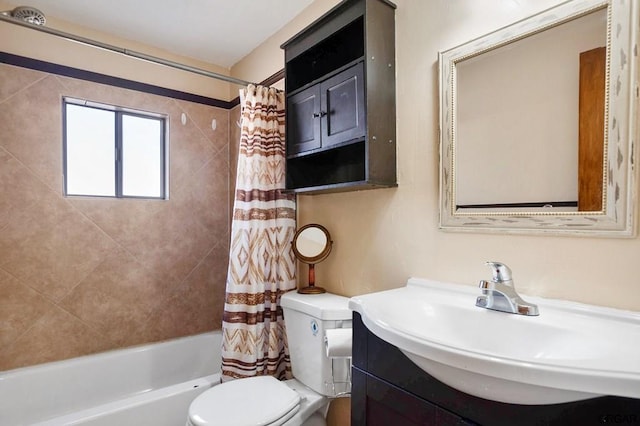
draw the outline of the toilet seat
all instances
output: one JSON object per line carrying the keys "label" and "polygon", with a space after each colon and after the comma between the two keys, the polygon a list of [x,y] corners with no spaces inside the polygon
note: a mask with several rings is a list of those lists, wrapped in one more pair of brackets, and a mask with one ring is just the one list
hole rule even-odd
{"label": "toilet seat", "polygon": [[298,393],[282,382],[271,376],[259,376],[236,380],[215,386],[198,396],[191,404],[189,411],[189,424],[196,426],[211,426],[215,425],[234,426],[277,426],[281,425],[294,416],[299,409],[301,397]]}

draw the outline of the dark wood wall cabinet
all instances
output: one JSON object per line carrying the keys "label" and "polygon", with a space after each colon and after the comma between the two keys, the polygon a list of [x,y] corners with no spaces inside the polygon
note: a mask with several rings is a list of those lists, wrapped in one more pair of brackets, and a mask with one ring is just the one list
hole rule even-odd
{"label": "dark wood wall cabinet", "polygon": [[352,375],[351,426],[427,425],[444,426],[450,425],[521,426],[592,426],[607,424],[640,424],[640,400],[608,396],[568,403],[548,405],[521,405],[501,403],[472,396],[449,387],[426,373],[415,365],[396,347],[380,339],[367,329],[358,313],[354,313],[353,324],[353,364]]}
{"label": "dark wood wall cabinet", "polygon": [[303,193],[321,193],[396,186],[395,69],[395,5],[387,0],[345,0],[281,46],[285,52],[286,132],[286,187],[290,190]]}

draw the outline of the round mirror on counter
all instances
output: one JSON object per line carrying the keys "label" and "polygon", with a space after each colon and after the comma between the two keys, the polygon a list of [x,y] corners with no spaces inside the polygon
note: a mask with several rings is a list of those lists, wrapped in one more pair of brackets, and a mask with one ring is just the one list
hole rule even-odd
{"label": "round mirror on counter", "polygon": [[317,294],[326,292],[324,288],[315,286],[315,264],[325,259],[331,251],[333,242],[327,229],[319,224],[308,224],[296,230],[292,243],[292,248],[295,255],[298,260],[309,265],[309,270],[308,285],[297,290],[304,294]]}

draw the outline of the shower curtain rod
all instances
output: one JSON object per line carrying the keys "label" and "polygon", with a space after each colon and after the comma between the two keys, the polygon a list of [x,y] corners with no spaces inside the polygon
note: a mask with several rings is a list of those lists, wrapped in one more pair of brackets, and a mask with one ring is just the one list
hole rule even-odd
{"label": "shower curtain rod", "polygon": [[175,62],[112,45],[62,31],[42,26],[29,23],[0,13],[0,20],[10,23],[46,33],[59,37],[122,54],[139,59],[197,74],[239,85],[245,86],[251,84],[257,85],[258,84],[243,80]]}

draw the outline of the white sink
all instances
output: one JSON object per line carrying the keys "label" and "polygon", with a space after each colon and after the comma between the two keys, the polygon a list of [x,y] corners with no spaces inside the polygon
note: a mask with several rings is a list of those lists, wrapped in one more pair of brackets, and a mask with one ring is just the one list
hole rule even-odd
{"label": "white sink", "polygon": [[523,404],[551,404],[587,399],[605,395],[640,398],[640,313],[612,309],[563,301],[523,296],[524,300],[539,305],[540,316],[526,316],[506,313],[475,307],[475,301],[481,290],[476,287],[411,278],[405,287],[353,297],[348,306],[360,314],[364,323],[371,332],[398,348],[419,367],[445,384],[474,396],[501,402]]}

